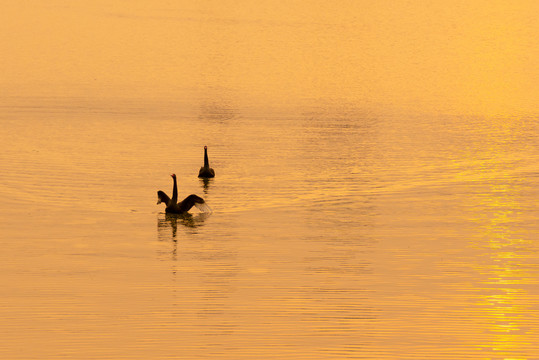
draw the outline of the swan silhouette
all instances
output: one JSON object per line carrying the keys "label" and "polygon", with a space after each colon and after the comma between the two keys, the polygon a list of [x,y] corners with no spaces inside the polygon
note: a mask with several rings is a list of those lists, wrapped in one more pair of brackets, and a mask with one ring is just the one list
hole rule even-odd
{"label": "swan silhouette", "polygon": [[215,175],[214,169],[210,168],[208,159],[207,150],[207,146],[204,146],[204,166],[200,168],[198,177],[201,178],[213,178]]}
{"label": "swan silhouette", "polygon": [[185,213],[195,206],[202,212],[211,212],[211,208],[205,203],[204,199],[196,195],[192,194],[186,197],[185,199],[178,203],[177,179],[175,174],[170,174],[173,179],[173,192],[172,199],[167,196],[164,192],[160,190],[157,192],[158,198],[157,204],[164,203],[166,204],[165,212],[168,213],[181,214]]}

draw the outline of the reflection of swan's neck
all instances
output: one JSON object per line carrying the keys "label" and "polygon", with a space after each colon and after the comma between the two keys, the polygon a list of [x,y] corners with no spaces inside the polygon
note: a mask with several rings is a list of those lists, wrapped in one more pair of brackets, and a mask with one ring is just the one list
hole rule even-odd
{"label": "reflection of swan's neck", "polygon": [[175,176],[173,176],[173,195],[171,200],[172,204],[176,204],[177,202],[178,196],[177,185],[177,181]]}
{"label": "reflection of swan's neck", "polygon": [[205,146],[204,151],[204,167],[207,168],[209,167],[209,162],[207,153],[207,149]]}

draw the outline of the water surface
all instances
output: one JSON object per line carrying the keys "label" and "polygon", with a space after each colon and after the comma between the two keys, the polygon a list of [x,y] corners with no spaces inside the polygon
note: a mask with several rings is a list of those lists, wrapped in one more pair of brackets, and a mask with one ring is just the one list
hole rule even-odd
{"label": "water surface", "polygon": [[[537,83],[537,23],[531,2],[504,4],[487,1],[417,4],[406,1],[346,3],[339,7],[326,2],[227,2],[171,3],[156,1],[71,3],[55,0],[41,5],[8,1],[1,14],[0,29],[8,36],[3,43],[0,113],[0,359],[535,359],[539,352],[538,151]],[[171,172],[178,175],[180,197],[195,193],[205,198],[214,213],[169,217],[157,204],[156,190],[172,193]],[[216,178],[204,182],[197,178],[206,144]]]}
{"label": "water surface", "polygon": [[[6,358],[307,358],[532,358],[537,351],[537,174],[536,119],[381,114],[352,107],[314,104],[310,107],[290,110],[286,116],[224,107],[181,115],[164,105],[154,112],[101,109],[93,112],[46,104],[37,109],[6,107],[3,114],[1,194],[2,200],[2,356]],[[178,218],[167,216],[155,202],[158,188],[171,193],[171,172],[178,174],[180,196],[196,193],[204,197],[215,212]],[[206,182],[196,178],[206,143],[217,177]]]}

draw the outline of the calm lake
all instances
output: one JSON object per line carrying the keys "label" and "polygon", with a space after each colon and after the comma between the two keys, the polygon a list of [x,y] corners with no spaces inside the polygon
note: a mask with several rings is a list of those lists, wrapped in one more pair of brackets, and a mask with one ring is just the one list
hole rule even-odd
{"label": "calm lake", "polygon": [[[399,16],[387,18],[383,8],[370,9],[371,21],[353,17],[360,13],[321,7],[308,13],[314,20],[270,7],[250,17],[239,10],[151,9],[141,0],[128,11],[119,6],[97,10],[78,5],[43,8],[34,35],[13,35],[30,49],[23,58],[34,64],[7,76],[16,86],[0,100],[0,359],[536,359],[539,355],[539,118],[528,113],[464,111],[468,103],[443,96],[459,89],[451,80],[458,66],[445,68],[426,57],[425,67],[415,68],[416,51],[426,43],[398,42],[402,26],[386,32]],[[172,195],[172,172],[178,176],[179,198],[195,193],[204,198],[214,212],[202,214],[194,207],[188,216],[169,216],[157,202],[157,189]],[[205,144],[216,178],[206,181],[197,178]],[[482,99],[504,95],[506,88],[487,86]],[[452,25],[443,23],[427,42],[431,47]],[[52,35],[41,49],[32,37],[43,40],[46,27]],[[458,22],[452,39],[460,44],[462,23]],[[403,62],[380,55],[396,51]],[[439,76],[441,90],[425,79]],[[5,61],[16,63],[17,45]],[[460,20],[457,7],[449,16]],[[366,40],[348,52],[354,41]],[[413,66],[418,76],[406,77]]]}
{"label": "calm lake", "polygon": [[[67,107],[44,101],[43,105],[4,108],[0,176],[2,251],[0,256],[2,288],[2,358],[127,358],[132,359],[191,358],[308,358],[448,358],[533,358],[538,352],[539,304],[537,123],[536,119],[383,115],[339,104],[316,104],[277,115],[273,112],[252,114],[224,103],[215,103],[196,114],[181,114],[168,103],[144,110],[134,104],[120,108],[85,108],[84,103]],[[172,193],[172,171],[178,175],[180,197],[193,193],[203,196],[214,212],[206,215],[193,208],[191,217],[166,216],[163,205],[156,206],[156,190]],[[206,182],[197,178],[205,144],[217,177]]]}

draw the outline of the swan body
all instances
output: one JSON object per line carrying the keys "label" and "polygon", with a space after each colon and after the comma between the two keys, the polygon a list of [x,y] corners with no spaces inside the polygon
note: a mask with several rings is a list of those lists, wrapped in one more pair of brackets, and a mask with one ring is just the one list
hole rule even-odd
{"label": "swan body", "polygon": [[185,199],[178,203],[177,201],[178,197],[177,186],[177,182],[176,175],[172,173],[171,177],[173,178],[173,195],[170,199],[167,194],[160,190],[157,192],[158,198],[157,204],[165,203],[166,205],[165,212],[168,213],[180,214],[188,212],[194,205],[203,212],[211,212],[211,208],[205,203],[204,199],[196,195],[192,194],[186,197]]}
{"label": "swan body", "polygon": [[207,150],[207,146],[204,146],[204,166],[200,168],[198,177],[201,178],[213,178],[215,175],[214,169],[210,168],[208,159]]}

